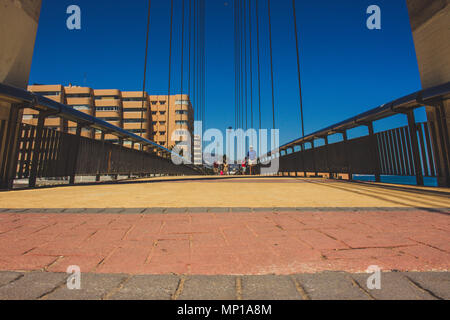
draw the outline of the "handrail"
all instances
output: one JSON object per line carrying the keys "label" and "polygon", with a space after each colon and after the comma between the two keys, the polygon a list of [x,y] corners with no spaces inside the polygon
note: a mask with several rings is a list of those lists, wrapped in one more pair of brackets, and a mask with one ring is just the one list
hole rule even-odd
{"label": "handrail", "polygon": [[446,99],[450,98],[450,82],[448,82],[440,85],[413,93],[372,109],[340,122],[285,144],[279,148],[280,151],[288,149],[300,144],[308,142],[319,137],[324,137],[339,132],[361,126],[362,124],[378,120],[389,117],[404,111],[414,109],[428,104],[426,102],[436,99]]}
{"label": "handrail", "polygon": [[0,84],[0,97],[3,96],[8,98],[19,104],[28,104],[28,108],[34,109],[40,111],[50,111],[64,119],[81,124],[99,130],[104,131],[124,139],[142,144],[142,145],[154,147],[167,154],[174,155],[177,157],[186,161],[185,158],[170,150],[157,144],[157,143],[139,136],[116,126],[110,123],[74,109],[66,105],[57,102],[40,95],[15,87],[1,83]]}

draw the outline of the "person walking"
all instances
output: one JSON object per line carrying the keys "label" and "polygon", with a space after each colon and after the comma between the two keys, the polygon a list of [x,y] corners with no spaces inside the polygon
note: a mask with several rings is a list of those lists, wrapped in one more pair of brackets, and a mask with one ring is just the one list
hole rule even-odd
{"label": "person walking", "polygon": [[257,160],[256,153],[254,150],[253,146],[250,146],[250,148],[248,154],[248,163],[249,165],[250,175],[253,175],[253,167],[257,164]]}

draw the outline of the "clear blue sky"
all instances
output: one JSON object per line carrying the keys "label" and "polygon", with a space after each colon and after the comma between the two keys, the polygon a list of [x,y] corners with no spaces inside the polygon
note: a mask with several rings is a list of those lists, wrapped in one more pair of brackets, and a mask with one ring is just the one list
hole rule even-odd
{"label": "clear blue sky", "polygon": [[[305,118],[305,132],[309,133],[420,89],[420,80],[405,0],[333,0],[309,1],[297,0],[297,11],[300,36]],[[98,89],[115,88],[123,90],[141,90],[142,85],[147,7],[147,0],[112,1],[100,0],[43,0],[41,15],[33,61],[30,83],[84,85]],[[234,12],[232,0],[206,0],[206,49],[207,61],[206,110],[207,126],[222,129],[234,125]],[[273,50],[274,59],[276,120],[282,144],[300,136],[296,58],[291,0],[272,0]],[[148,91],[152,94],[166,94],[168,81],[169,10],[170,0],[152,0]],[[263,127],[271,128],[272,122],[268,51],[267,0],[259,0],[261,21]],[[180,54],[181,0],[175,0],[175,11],[172,92],[180,92]],[[82,31],[71,31],[66,28],[66,8],[72,4],[80,5],[82,12]],[[373,4],[380,6],[382,11],[382,30],[369,31],[366,27],[367,7]],[[403,117],[379,123],[377,130],[387,126],[405,124]],[[258,98],[255,89],[254,102]]]}

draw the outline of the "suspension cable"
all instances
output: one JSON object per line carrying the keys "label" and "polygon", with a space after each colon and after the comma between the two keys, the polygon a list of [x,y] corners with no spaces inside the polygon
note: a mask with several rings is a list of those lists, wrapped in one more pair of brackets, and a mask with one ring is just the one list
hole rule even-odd
{"label": "suspension cable", "polygon": [[240,127],[241,127],[241,120],[242,98],[242,71],[241,73],[242,65],[242,58],[241,31],[241,4],[240,0],[237,0],[239,4],[237,8],[237,24],[238,28],[237,33],[237,37],[238,61],[237,59],[238,67],[238,123],[236,127],[236,129]]}
{"label": "suspension cable", "polygon": [[189,0],[189,12],[188,25],[189,23],[188,32],[188,52],[189,50],[188,57],[188,90],[189,100],[191,103],[191,29],[192,25],[191,4],[191,0]]}
{"label": "suspension cable", "polygon": [[181,95],[182,107],[184,99],[183,96],[184,69],[184,35],[185,15],[185,0],[182,0],[182,17],[181,36],[181,82],[180,87]]}
{"label": "suspension cable", "polygon": [[243,18],[244,28],[244,64],[245,84],[245,125],[246,131],[248,128],[248,75],[247,70],[248,72],[247,59],[247,18],[246,1],[244,0],[243,2],[244,14]]}
{"label": "suspension cable", "polygon": [[234,127],[237,128],[237,77],[237,26],[236,17],[237,19],[236,2],[238,0],[234,0],[233,6],[234,12],[234,64]]}
{"label": "suspension cable", "polygon": [[297,23],[295,0],[292,0],[293,8],[294,24],[294,28],[296,43],[297,66],[298,76],[299,93],[300,103],[300,115],[301,119],[302,137],[306,136],[305,135],[304,124],[303,103],[302,93],[301,72],[300,64],[299,45],[299,41]]}
{"label": "suspension cable", "polygon": [[263,128],[262,127],[261,110],[261,83],[260,62],[260,45],[259,24],[259,15],[258,0],[256,0],[256,14],[257,34],[257,50],[258,78],[258,94],[259,114],[259,129]]}
{"label": "suspension cable", "polygon": [[273,58],[272,37],[272,32],[271,17],[271,13],[270,0],[268,0],[268,8],[269,28],[269,37],[270,55],[270,59],[271,79],[272,99],[272,108],[273,124],[273,128],[274,130],[276,125],[275,122],[275,105],[274,88],[274,84],[273,63]]}
{"label": "suspension cable", "polygon": [[169,146],[169,132],[170,110],[170,105],[171,83],[171,71],[172,49],[173,27],[173,0],[171,0],[170,19],[170,29],[169,50],[169,62],[168,73],[169,71],[168,78],[168,97],[167,102],[166,123],[166,148],[170,147]]}
{"label": "suspension cable", "polygon": [[[151,0],[149,0],[148,3],[147,25],[146,34],[146,44],[145,53],[144,72],[143,81],[142,100],[141,117],[140,134],[141,138],[143,135],[143,130],[144,114],[144,110],[145,104],[144,106],[146,83],[147,64],[148,56],[149,39],[150,23],[151,4]],[[141,144],[141,150],[143,146]],[[149,112],[149,110],[146,111]]]}
{"label": "suspension cable", "polygon": [[240,37],[241,49],[241,128],[244,128],[244,111],[245,107],[244,100],[244,60],[244,32],[243,17],[244,13],[243,8],[243,2],[241,1],[240,13],[241,39]]}
{"label": "suspension cable", "polygon": [[192,65],[193,63],[192,70],[193,75],[192,78],[192,94],[194,109],[194,118],[196,121],[198,116],[197,99],[196,95],[197,89],[196,78],[197,74],[196,70],[197,66],[197,25],[196,20],[197,22],[197,0],[194,0],[193,20],[192,22],[194,31],[193,38],[193,44],[194,48],[193,50]]}
{"label": "suspension cable", "polygon": [[253,74],[252,53],[252,29],[251,8],[251,0],[249,0],[249,46],[250,52],[249,56],[250,66],[250,105],[251,127],[253,130]]}

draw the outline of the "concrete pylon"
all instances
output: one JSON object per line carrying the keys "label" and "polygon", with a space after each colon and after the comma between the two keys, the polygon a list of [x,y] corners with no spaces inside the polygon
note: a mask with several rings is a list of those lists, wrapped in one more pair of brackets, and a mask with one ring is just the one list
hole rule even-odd
{"label": "concrete pylon", "polygon": [[[0,0],[0,83],[2,83],[24,89],[27,87],[31,65],[41,6],[41,0]],[[20,109],[13,106],[13,103],[0,100],[0,135],[1,139],[0,144],[0,189],[11,188],[16,170],[16,160],[19,126],[22,116]]]}
{"label": "concrete pylon", "polygon": [[[450,82],[450,0],[407,0],[408,7],[419,69],[421,77],[422,86],[424,89]],[[434,148],[437,159],[438,175],[439,186],[450,187],[450,137],[449,133],[450,123],[450,100],[445,101],[436,101],[430,102],[426,109],[428,120],[434,133]]]}

